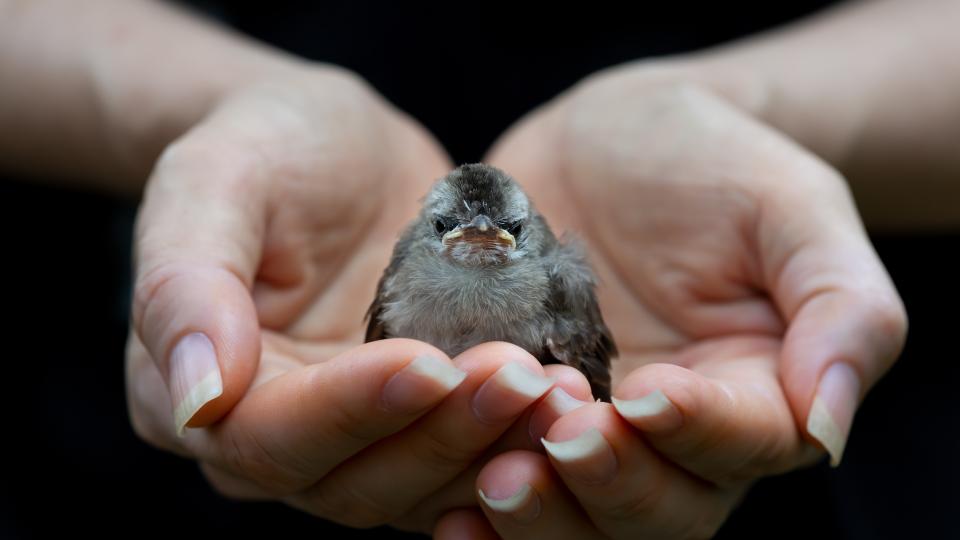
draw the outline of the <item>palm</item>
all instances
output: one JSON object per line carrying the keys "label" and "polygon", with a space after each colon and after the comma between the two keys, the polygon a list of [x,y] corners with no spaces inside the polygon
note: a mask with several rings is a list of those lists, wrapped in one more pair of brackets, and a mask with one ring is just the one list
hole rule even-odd
{"label": "palm", "polygon": [[[252,88],[232,97],[178,142],[158,162],[140,221],[151,225],[139,231],[138,246],[143,252],[171,242],[168,238],[154,240],[151,233],[170,219],[193,219],[176,211],[177,203],[165,200],[180,193],[210,189],[218,197],[226,197],[249,214],[235,224],[249,244],[239,245],[218,238],[208,251],[238,253],[258,261],[254,278],[244,284],[251,292],[260,326],[260,356],[254,386],[305,365],[328,360],[340,352],[362,343],[363,316],[401,227],[415,215],[418,195],[427,191],[431,181],[451,168],[439,146],[425,133],[354,80],[306,77],[292,84]],[[131,334],[128,360],[132,380],[164,388],[137,333]],[[167,418],[167,397],[151,390],[136,406]],[[192,176],[202,177],[209,187],[177,184]]]}
{"label": "palm", "polygon": [[[764,189],[792,168],[790,152],[777,152],[782,141],[762,132],[769,147],[757,146],[758,130],[702,96],[665,93],[644,96],[605,95],[603,87],[574,95],[519,125],[495,149],[491,160],[523,180],[532,197],[555,228],[573,230],[587,247],[601,284],[599,293],[602,310],[621,352],[613,373],[614,386],[638,367],[655,362],[681,365],[724,384],[750,387],[759,407],[764,407],[764,439],[775,469],[792,466],[801,440],[778,378],[778,359],[787,324],[772,297],[780,275],[765,263],[781,254],[762,253],[774,232],[760,230],[766,202]],[[733,471],[724,481],[755,476],[756,471]]]}
{"label": "palm", "polygon": [[328,111],[337,107],[326,98],[307,95],[282,95],[253,96],[250,103],[238,103],[227,114],[232,122],[243,122],[243,115],[255,115],[261,122],[256,133],[238,144],[256,148],[263,161],[252,165],[274,184],[271,190],[274,199],[268,202],[260,266],[252,290],[263,333],[262,374],[275,374],[300,364],[323,361],[362,341],[363,315],[401,227],[416,213],[416,196],[428,189],[430,181],[450,169],[445,157],[427,136],[399,118],[379,118],[355,107],[352,116],[343,114],[350,104],[343,104],[333,125]]}

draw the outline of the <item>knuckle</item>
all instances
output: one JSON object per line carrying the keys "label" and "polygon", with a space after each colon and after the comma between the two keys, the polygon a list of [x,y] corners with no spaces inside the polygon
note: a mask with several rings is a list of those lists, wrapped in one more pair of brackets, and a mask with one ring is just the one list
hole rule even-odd
{"label": "knuckle", "polygon": [[175,166],[184,159],[185,154],[189,156],[190,140],[186,134],[174,140],[163,149],[157,158],[155,164],[155,168],[160,170]]}
{"label": "knuckle", "polygon": [[890,337],[898,350],[905,340],[908,326],[908,318],[905,308],[900,300],[894,294],[894,297],[876,301],[872,309],[875,326],[882,335]]}
{"label": "knuckle", "polygon": [[664,493],[663,474],[657,474],[647,482],[639,482],[635,484],[633,490],[626,494],[624,499],[602,509],[603,515],[614,522],[634,522],[654,512],[658,507]]}
{"label": "knuckle", "polygon": [[374,439],[375,437],[367,421],[348,409],[343,409],[334,417],[334,429],[339,435],[359,444],[364,444]]}
{"label": "knuckle", "polygon": [[449,474],[461,471],[477,457],[477,452],[474,448],[462,446],[455,441],[460,440],[456,437],[430,431],[426,431],[420,442],[414,449],[414,454],[420,464],[427,466],[436,473],[443,474]]}
{"label": "knuckle", "polygon": [[[317,445],[322,446],[333,445],[339,448],[362,448],[386,435],[384,423],[389,421],[385,416],[372,413],[368,407],[356,404],[356,400],[347,401],[334,398],[331,389],[335,388],[337,393],[344,391],[340,387],[344,384],[359,387],[365,382],[356,382],[364,376],[356,376],[361,372],[331,375],[331,371],[327,369],[311,369],[300,381],[297,391],[298,401],[304,411],[316,407],[318,393],[327,397],[323,423],[312,430]],[[351,381],[347,383],[345,377],[349,377]]]}
{"label": "knuckle", "polygon": [[370,84],[358,73],[349,69],[338,66],[329,65],[323,67],[327,76],[326,84],[334,86],[339,90],[348,95],[360,94],[364,96],[371,91]]}
{"label": "knuckle", "polygon": [[338,476],[331,476],[312,489],[308,496],[308,504],[310,512],[319,516],[353,528],[369,528],[387,524],[398,517],[399,512],[389,508],[383,503],[344,481]]}
{"label": "knuckle", "polygon": [[168,288],[178,274],[177,269],[169,265],[159,265],[152,268],[146,269],[137,279],[134,289],[132,311],[133,322],[136,333],[141,337],[145,335],[145,320],[156,301],[160,298],[164,289]]}
{"label": "knuckle", "polygon": [[216,153],[212,150],[220,150],[225,145],[210,137],[201,130],[201,129],[188,132],[165,147],[157,159],[155,170],[160,171],[179,171],[185,167],[191,167],[195,164],[202,164],[209,165],[211,159],[217,159]]}
{"label": "knuckle", "polygon": [[858,314],[862,321],[858,328],[862,334],[861,339],[865,340],[867,356],[861,359],[860,366],[868,380],[877,377],[890,368],[899,356],[906,342],[908,325],[907,313],[897,293],[882,286],[878,291],[876,287],[871,287],[858,292]]}
{"label": "knuckle", "polygon": [[223,461],[227,469],[241,476],[249,479],[272,495],[279,496],[287,495],[300,490],[310,483],[310,478],[305,476],[289,464],[279,459],[252,433],[244,433],[228,432],[223,443]]}
{"label": "knuckle", "polygon": [[338,440],[342,442],[347,442],[349,446],[362,447],[377,439],[382,435],[375,425],[371,424],[371,418],[361,416],[358,412],[349,407],[338,407],[330,412],[329,427],[324,436],[324,440]]}
{"label": "knuckle", "polygon": [[148,197],[161,193],[172,193],[171,189],[188,187],[192,193],[229,197],[245,193],[257,188],[263,182],[262,167],[265,158],[258,152],[245,151],[231,140],[224,140],[220,133],[204,124],[187,133],[164,148],[157,161],[147,189]]}

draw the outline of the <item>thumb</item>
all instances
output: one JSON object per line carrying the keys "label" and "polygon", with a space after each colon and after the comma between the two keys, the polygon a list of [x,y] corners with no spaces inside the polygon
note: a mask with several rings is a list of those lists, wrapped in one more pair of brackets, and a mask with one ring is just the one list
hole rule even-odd
{"label": "thumb", "polygon": [[781,379],[797,418],[802,419],[806,432],[829,452],[832,466],[839,465],[857,407],[867,391],[892,365],[899,354],[905,338],[906,317],[896,292],[849,286],[839,286],[816,294],[806,301],[793,318],[784,343]]}
{"label": "thumb", "polygon": [[246,391],[256,371],[260,355],[259,323],[250,291],[259,262],[265,219],[265,205],[246,171],[255,169],[243,165],[250,160],[236,159],[220,151],[205,151],[177,143],[162,156],[150,181],[137,221],[133,313],[134,329],[161,372],[171,396],[176,433],[183,435],[183,428],[209,425],[224,416]]}
{"label": "thumb", "polygon": [[788,322],[781,358],[780,377],[788,399],[803,432],[829,452],[833,467],[840,463],[856,409],[868,389],[892,366],[904,345],[907,323],[905,310],[892,282],[867,237],[848,192],[838,183],[839,190],[820,198],[831,203],[814,207],[787,202],[781,208],[786,220],[768,229],[765,245],[778,246],[781,251],[764,261],[778,273],[769,277],[774,298]]}

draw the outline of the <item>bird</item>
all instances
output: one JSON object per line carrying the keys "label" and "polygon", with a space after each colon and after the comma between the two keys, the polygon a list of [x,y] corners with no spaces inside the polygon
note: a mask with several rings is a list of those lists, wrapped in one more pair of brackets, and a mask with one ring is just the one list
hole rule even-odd
{"label": "bird", "polygon": [[559,363],[575,367],[586,376],[595,399],[610,401],[610,362],[618,353],[611,334],[602,317],[596,296],[597,281],[580,244],[571,234],[558,239],[515,179],[496,167],[481,163],[462,165],[435,182],[423,200],[419,214],[400,235],[366,315],[368,321],[365,342],[400,337],[420,340],[434,345],[452,357],[473,346],[490,341],[506,341],[525,349],[543,364]]}

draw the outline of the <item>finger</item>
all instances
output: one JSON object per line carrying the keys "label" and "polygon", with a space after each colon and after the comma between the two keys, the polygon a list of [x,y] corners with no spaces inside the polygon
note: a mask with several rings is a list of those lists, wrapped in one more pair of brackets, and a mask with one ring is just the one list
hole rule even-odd
{"label": "finger", "polygon": [[[545,373],[554,380],[555,387],[532,407],[528,407],[523,413],[498,440],[488,446],[480,457],[476,459],[454,479],[428,495],[390,525],[407,530],[428,531],[440,516],[454,508],[476,505],[476,479],[480,471],[490,459],[508,451],[520,449],[543,451],[540,439],[555,419],[573,409],[593,402],[589,383],[580,371],[564,365],[550,364],[543,367]],[[571,396],[585,397],[585,402]]]}
{"label": "finger", "polygon": [[[866,236],[844,181],[829,171],[805,171],[828,179],[823,182],[800,182],[777,192],[759,225],[760,249],[775,301],[789,323],[782,356],[781,378],[794,413],[804,431],[828,451],[833,465],[839,464],[857,406],[865,393],[890,367],[902,348],[906,331],[906,317],[903,305],[887,273]],[[798,198],[819,201],[818,205],[797,205]]]}
{"label": "finger", "polygon": [[906,320],[898,299],[879,299],[879,295],[867,291],[857,292],[836,291],[822,294],[806,303],[795,317],[786,336],[781,374],[784,386],[794,410],[808,434],[821,444],[830,455],[831,466],[839,466],[857,407],[867,391],[890,367],[901,351],[905,337]]}
{"label": "finger", "polygon": [[603,537],[590,522],[576,501],[553,471],[549,461],[542,454],[526,451],[512,451],[498,456],[489,462],[480,473],[477,479],[477,495],[484,513],[497,533],[506,540],[520,539],[524,540],[570,538],[587,539]]}
{"label": "finger", "polygon": [[136,334],[131,330],[128,336],[125,357],[125,371],[127,408],[132,427],[137,436],[153,446],[190,458],[192,454],[184,445],[185,441],[176,435],[176,428],[173,420],[169,393],[157,366]]}
{"label": "finger", "polygon": [[517,420],[522,413],[551,389],[553,382],[543,375],[543,368],[528,352],[512,344],[492,342],[480,345],[461,354],[453,361],[470,375],[443,403],[406,430],[380,441],[343,464],[305,492],[296,496],[298,504],[326,516],[336,516],[337,521],[356,527],[367,527],[390,522],[405,514],[420,501],[449,482],[468,467]]}
{"label": "finger", "polygon": [[579,370],[563,364],[550,364],[543,367],[547,376],[555,380],[555,386],[535,408],[528,422],[528,431],[534,448],[542,448],[541,440],[555,421],[565,414],[586,404],[594,402],[589,382]]}
{"label": "finger", "polygon": [[660,458],[614,410],[610,404],[596,403],[572,411],[555,422],[544,442],[545,448],[556,471],[601,532],[613,538],[659,537],[676,538],[706,538],[715,533],[732,507],[740,491],[732,489],[722,490],[703,482]]}
{"label": "finger", "polygon": [[254,167],[249,159],[236,156],[223,149],[196,144],[188,138],[168,149],[160,160],[148,186],[136,226],[136,278],[132,316],[136,332],[150,353],[170,391],[176,429],[208,425],[224,416],[247,389],[256,370],[260,352],[259,325],[250,292],[259,261],[265,219],[263,198],[249,178]]}
{"label": "finger", "polygon": [[222,422],[206,430],[189,431],[184,439],[185,446],[195,457],[252,481],[274,496],[287,495],[305,489],[346,459],[376,441],[406,427],[446,397],[465,377],[466,373],[455,368],[442,352],[422,342],[402,338],[368,343],[350,350],[324,363],[310,365],[276,377],[252,389]]}
{"label": "finger", "polygon": [[484,516],[479,510],[471,509],[457,509],[447,513],[438,520],[432,534],[433,540],[499,540],[500,538]]}
{"label": "finger", "polygon": [[791,470],[817,453],[800,438],[793,415],[779,384],[776,361],[780,348],[774,339],[758,338],[755,342],[726,349],[722,356],[711,360],[709,376],[672,364],[650,364],[633,371],[618,384],[612,403],[620,416],[642,432],[646,441],[672,462],[704,479],[723,486],[739,485],[759,477]]}

